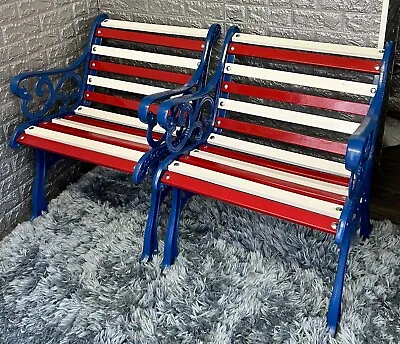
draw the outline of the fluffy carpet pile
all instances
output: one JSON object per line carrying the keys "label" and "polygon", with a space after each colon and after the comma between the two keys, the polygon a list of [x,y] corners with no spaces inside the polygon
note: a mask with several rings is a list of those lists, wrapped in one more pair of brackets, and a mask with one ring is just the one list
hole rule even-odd
{"label": "fluffy carpet pile", "polygon": [[[51,202],[48,213],[33,221],[21,224],[0,243],[0,343],[186,343],[190,344],[211,343],[400,343],[400,229],[388,222],[375,223],[372,238],[364,243],[356,242],[351,251],[345,288],[342,320],[336,339],[330,338],[325,329],[325,316],[335,272],[338,252],[333,237],[198,196],[193,198],[185,209],[180,232],[181,253],[176,264],[162,275],[160,271],[161,256],[146,264],[139,262],[143,233],[149,207],[149,183],[138,187],[130,184],[130,176],[101,168],[96,168]],[[169,208],[164,206],[162,224],[164,228]],[[159,234],[163,240],[162,227]]]}

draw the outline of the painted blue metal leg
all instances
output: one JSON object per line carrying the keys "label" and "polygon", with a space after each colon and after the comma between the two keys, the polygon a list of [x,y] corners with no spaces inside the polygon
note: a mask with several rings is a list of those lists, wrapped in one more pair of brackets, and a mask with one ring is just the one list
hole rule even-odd
{"label": "painted blue metal leg", "polygon": [[35,173],[32,194],[32,215],[31,220],[41,215],[42,212],[47,210],[47,205],[45,195],[46,168],[46,152],[35,148],[34,155],[35,153]]}
{"label": "painted blue metal leg", "polygon": [[158,239],[157,235],[158,217],[162,199],[164,194],[161,190],[153,190],[151,197],[151,204],[147,223],[145,231],[143,249],[141,260],[145,262],[150,260],[154,254],[156,254],[158,250]]}
{"label": "painted blue metal leg", "polygon": [[360,237],[364,239],[368,239],[370,235],[372,230],[372,226],[370,220],[370,202],[369,193],[368,191],[363,195],[362,200],[363,200],[361,206],[361,214]]}
{"label": "painted blue metal leg", "polygon": [[166,234],[164,250],[164,256],[162,266],[162,270],[172,265],[179,252],[178,251],[178,230],[181,208],[182,210],[182,195],[180,190],[176,188],[172,188],[172,205]]}
{"label": "painted blue metal leg", "polygon": [[330,333],[333,337],[336,334],[338,323],[340,319],[341,311],[341,306],[343,290],[346,268],[347,259],[349,251],[351,239],[350,236],[346,235],[342,242],[340,249],[338,266],[336,276],[332,293],[329,305],[327,317],[327,325]]}

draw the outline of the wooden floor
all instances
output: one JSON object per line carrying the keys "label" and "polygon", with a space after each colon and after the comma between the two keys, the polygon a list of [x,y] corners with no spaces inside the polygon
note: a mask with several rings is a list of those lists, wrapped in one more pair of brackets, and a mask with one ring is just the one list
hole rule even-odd
{"label": "wooden floor", "polygon": [[373,184],[373,190],[371,204],[371,217],[378,220],[388,219],[397,224],[400,224],[400,146],[384,148],[381,161],[382,169],[378,175],[374,177]]}

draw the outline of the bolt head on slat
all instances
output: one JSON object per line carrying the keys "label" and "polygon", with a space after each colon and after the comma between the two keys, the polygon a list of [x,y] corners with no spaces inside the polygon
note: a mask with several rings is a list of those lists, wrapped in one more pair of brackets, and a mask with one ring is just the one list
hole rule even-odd
{"label": "bolt head on slat", "polygon": [[22,140],[25,138],[24,134],[23,136],[22,134],[19,139]]}
{"label": "bolt head on slat", "polygon": [[231,69],[231,66],[227,66],[226,69],[228,71],[232,70]]}
{"label": "bolt head on slat", "polygon": [[201,48],[204,49],[205,45],[203,44],[202,43]]}
{"label": "bolt head on slat", "polygon": [[331,228],[335,230],[337,229],[338,223],[337,222],[333,222],[331,225]]}
{"label": "bolt head on slat", "polygon": [[233,46],[231,46],[230,50],[233,51],[235,50],[235,47]]}
{"label": "bolt head on slat", "polygon": [[98,30],[97,33],[100,34],[101,34],[101,30]]}
{"label": "bolt head on slat", "polygon": [[342,196],[342,200],[346,201],[347,200],[347,196]]}
{"label": "bolt head on slat", "polygon": [[34,126],[30,126],[29,128],[30,130],[34,129]]}
{"label": "bolt head on slat", "polygon": [[88,82],[92,82],[92,79],[91,78],[87,79],[90,81]]}
{"label": "bolt head on slat", "polygon": [[92,50],[95,51],[96,51],[96,47],[93,47]]}
{"label": "bolt head on slat", "polygon": [[89,97],[90,96],[88,92],[86,95],[86,97]]}
{"label": "bolt head on slat", "polygon": [[370,90],[372,94],[375,94],[376,92],[376,88],[371,88],[371,90]]}
{"label": "bolt head on slat", "polygon": [[213,136],[210,136],[210,138],[211,140],[216,138],[214,137],[216,136],[211,135]]}
{"label": "bolt head on slat", "polygon": [[168,180],[170,179],[170,175],[168,173],[166,176],[167,181]]}
{"label": "bolt head on slat", "polygon": [[240,37],[240,34],[236,34],[235,37],[238,37],[236,38]]}
{"label": "bolt head on slat", "polygon": [[217,124],[220,125],[221,123],[220,119],[219,121],[218,119]]}
{"label": "bolt head on slat", "polygon": [[341,211],[344,209],[341,207],[336,207],[336,211],[342,212]]}
{"label": "bolt head on slat", "polygon": [[179,166],[179,164],[180,163],[176,162],[175,161],[174,166]]}
{"label": "bolt head on slat", "polygon": [[222,100],[220,103],[220,106],[224,106],[225,104]]}
{"label": "bolt head on slat", "polygon": [[228,89],[228,85],[226,83],[224,86],[224,89]]}
{"label": "bolt head on slat", "polygon": [[95,63],[92,63],[92,66],[95,67]]}
{"label": "bolt head on slat", "polygon": [[78,109],[76,110],[81,111],[82,109],[82,107],[78,107]]}
{"label": "bolt head on slat", "polygon": [[378,65],[376,65],[375,68],[375,70],[379,71],[380,70],[380,66]]}

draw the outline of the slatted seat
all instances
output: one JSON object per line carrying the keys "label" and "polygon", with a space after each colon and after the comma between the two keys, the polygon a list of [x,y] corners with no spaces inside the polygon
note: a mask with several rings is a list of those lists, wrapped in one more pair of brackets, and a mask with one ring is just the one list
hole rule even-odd
{"label": "slatted seat", "polygon": [[[12,137],[11,145],[15,147],[21,144],[35,148],[37,169],[35,183],[33,201],[34,206],[33,217],[37,216],[45,209],[44,192],[44,178],[47,167],[45,152],[73,158],[130,173],[135,173],[135,168],[140,169],[134,177],[135,182],[140,181],[147,170],[168,154],[164,141],[165,130],[158,125],[143,123],[137,116],[137,111],[143,98],[150,95],[155,99],[148,110],[157,113],[157,102],[194,91],[205,81],[212,44],[217,39],[220,29],[218,25],[213,25],[209,29],[201,29],[113,20],[102,14],[96,19],[92,28],[87,49],[80,59],[67,69],[44,72],[24,73],[13,78],[11,85],[13,92],[23,100],[22,110],[29,121],[18,128]],[[26,80],[36,80],[36,94],[31,94],[27,91]],[[30,109],[36,104],[30,104],[33,98],[45,96],[36,113]],[[52,77],[61,75],[54,85]],[[48,114],[58,108],[54,115]],[[143,160],[140,167],[136,165]]]}
{"label": "slatted seat", "polygon": [[[379,150],[380,129],[384,120],[383,105],[387,90],[386,86],[393,54],[392,43],[388,44],[384,54],[379,49],[325,44],[242,34],[234,26],[227,33],[218,69],[207,87],[196,94],[168,100],[161,104],[158,111],[159,125],[166,128],[167,111],[180,103],[198,102],[215,90],[212,127],[205,127],[203,138],[189,147],[184,154],[172,156],[161,165],[155,179],[153,194],[172,186],[172,208],[165,241],[163,267],[171,265],[178,254],[178,228],[180,212],[191,194],[200,194],[335,235],[341,249],[337,276],[328,314],[328,327],[335,334],[339,317],[345,267],[351,236],[361,225],[361,233],[365,238],[370,234],[369,213],[369,201],[372,167],[375,150]],[[154,212],[150,215],[144,242],[143,258],[147,259],[157,251],[157,207],[161,201],[154,195]]]}

